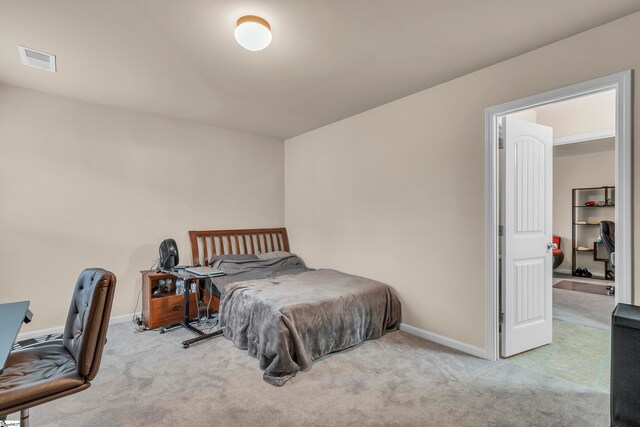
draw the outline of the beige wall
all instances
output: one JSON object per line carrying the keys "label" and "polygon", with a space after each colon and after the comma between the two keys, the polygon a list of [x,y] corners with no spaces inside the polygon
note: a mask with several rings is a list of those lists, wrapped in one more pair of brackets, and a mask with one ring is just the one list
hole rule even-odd
{"label": "beige wall", "polygon": [[[479,348],[485,347],[484,215],[484,108],[616,72],[640,67],[640,50],[636,47],[640,34],[640,17],[638,13],[622,19],[352,117],[285,141],[285,222],[290,232],[292,249],[304,257],[310,265],[332,267],[388,282],[396,289],[403,303],[403,322]],[[635,108],[634,124],[640,126],[640,108]],[[635,219],[640,218],[640,209],[635,208]],[[636,201],[640,185],[635,184]],[[635,150],[636,159],[640,159],[640,150]],[[636,241],[640,227],[635,227]]]}
{"label": "beige wall", "polygon": [[[553,233],[562,237],[561,247],[565,254],[565,261],[557,268],[571,271],[572,246],[572,188],[611,186],[615,185],[615,147],[613,138],[588,142],[558,146],[554,147],[553,204]],[[577,220],[614,220],[614,208],[598,209],[587,209],[577,209],[580,216]],[[577,255],[577,267],[587,268],[593,273],[604,275],[604,263],[593,260],[593,253],[583,253]],[[599,227],[593,226],[577,226],[580,230],[578,244],[591,247],[592,243],[599,235]],[[595,201],[604,200],[600,198]]]}
{"label": "beige wall", "polygon": [[157,249],[162,238],[173,237],[177,240],[183,264],[191,261],[187,231],[191,229],[278,226],[283,225],[283,140],[215,128],[211,126],[137,113],[0,85],[0,267],[3,277],[0,286],[0,302],[29,299],[34,313],[33,322],[23,328],[23,332],[63,325],[75,280],[84,267],[101,266],[114,272],[118,277],[113,316],[132,313],[140,287],[139,271],[148,268],[157,257]]}

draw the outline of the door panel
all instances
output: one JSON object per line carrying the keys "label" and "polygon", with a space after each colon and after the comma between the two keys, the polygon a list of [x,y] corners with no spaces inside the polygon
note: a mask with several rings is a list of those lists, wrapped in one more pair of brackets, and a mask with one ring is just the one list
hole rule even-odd
{"label": "door panel", "polygon": [[515,327],[517,327],[544,319],[544,300],[545,294],[544,281],[540,280],[545,274],[545,258],[540,259],[517,261],[515,262],[514,287],[516,304],[515,307]]}
{"label": "door panel", "polygon": [[503,122],[504,141],[503,170],[503,216],[504,228],[503,241],[502,302],[503,322],[501,336],[501,356],[506,357],[552,342],[552,253],[550,245],[552,238],[552,210],[553,134],[549,127],[506,117]]}
{"label": "door panel", "polygon": [[544,184],[544,164],[545,145],[539,140],[526,136],[515,138],[515,153],[517,164],[515,169],[516,191],[516,204],[514,208],[516,217],[516,233],[544,233],[545,217],[544,213],[545,203]]}

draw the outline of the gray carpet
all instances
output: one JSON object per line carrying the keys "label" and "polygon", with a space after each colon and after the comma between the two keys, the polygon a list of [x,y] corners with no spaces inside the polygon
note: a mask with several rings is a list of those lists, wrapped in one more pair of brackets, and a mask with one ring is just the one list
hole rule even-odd
{"label": "gray carpet", "polygon": [[553,318],[586,326],[610,330],[611,314],[615,307],[615,298],[612,296],[600,295],[568,290],[553,288]]}
{"label": "gray carpet", "polygon": [[134,333],[130,325],[120,324],[111,327],[101,370],[90,388],[78,394],[32,409],[31,416],[33,426],[175,426],[236,425],[241,426],[300,425],[497,426],[608,426],[609,395],[552,377],[539,374],[508,361],[490,362],[446,348],[399,331],[390,333],[381,339],[367,342],[351,350],[329,356],[315,363],[310,371],[298,375],[280,389],[264,383],[256,361],[223,337],[182,349],[178,342],[192,335],[181,329],[160,336],[157,332]]}

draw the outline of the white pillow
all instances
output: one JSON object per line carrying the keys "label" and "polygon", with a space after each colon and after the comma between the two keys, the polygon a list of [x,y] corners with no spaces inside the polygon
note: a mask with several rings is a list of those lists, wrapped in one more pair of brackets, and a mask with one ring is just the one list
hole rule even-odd
{"label": "white pillow", "polygon": [[290,252],[282,251],[272,251],[274,252],[269,252],[265,253],[257,254],[258,259],[263,260],[271,259],[289,256],[292,255]]}

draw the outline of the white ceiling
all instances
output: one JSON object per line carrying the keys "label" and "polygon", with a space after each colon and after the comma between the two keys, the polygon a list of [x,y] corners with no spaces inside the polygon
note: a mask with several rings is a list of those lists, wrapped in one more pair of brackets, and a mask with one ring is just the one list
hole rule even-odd
{"label": "white ceiling", "polygon": [[[393,0],[79,0],[1,0],[0,5],[0,82],[94,102],[208,123],[249,132],[287,138],[352,115],[446,81],[640,10],[639,0]],[[250,52],[240,47],[232,36],[238,16],[256,14],[271,22],[274,42],[262,52]],[[48,73],[21,66],[17,49],[18,44],[58,55],[58,73]]]}

